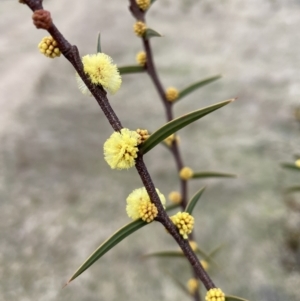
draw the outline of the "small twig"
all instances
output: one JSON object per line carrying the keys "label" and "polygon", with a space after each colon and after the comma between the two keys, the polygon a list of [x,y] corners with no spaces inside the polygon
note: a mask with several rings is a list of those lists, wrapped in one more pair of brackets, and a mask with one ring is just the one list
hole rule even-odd
{"label": "small twig", "polygon": [[[142,40],[147,60],[146,68],[147,72],[151,79],[156,89],[165,108],[167,122],[174,119],[173,108],[173,103],[168,101],[165,94],[165,90],[159,78],[154,62],[150,40],[144,37],[143,36]],[[179,147],[176,140],[172,142],[170,149],[174,157],[176,163],[178,174],[184,166]],[[181,207],[184,211],[188,201],[188,194],[187,181],[180,178],[181,194],[182,199],[181,202]],[[134,17],[138,20],[145,22],[145,13],[143,12],[141,17],[141,11],[138,6],[134,0],[129,0],[130,4],[129,8]],[[196,267],[195,269],[192,263],[193,269],[193,273],[195,277],[199,277],[207,289],[209,289],[211,283],[212,287],[214,287],[214,285],[210,278],[200,264],[201,268],[204,272],[205,276],[205,280],[203,282],[203,275],[199,276]],[[199,291],[197,290],[194,295],[195,301],[200,301],[201,297]],[[190,239],[194,241],[194,230],[190,235]],[[178,244],[182,247],[179,241]],[[153,190],[154,194],[157,193]],[[166,225],[164,226],[169,230]],[[158,204],[154,204],[157,206]]]}

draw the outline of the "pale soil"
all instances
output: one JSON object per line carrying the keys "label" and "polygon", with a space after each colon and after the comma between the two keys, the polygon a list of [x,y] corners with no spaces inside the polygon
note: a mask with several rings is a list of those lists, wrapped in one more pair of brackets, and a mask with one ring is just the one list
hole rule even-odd
{"label": "pale soil", "polygon": [[[61,286],[88,255],[113,232],[129,221],[125,212],[125,197],[141,183],[134,170],[119,172],[110,170],[102,157],[102,144],[112,131],[95,101],[80,94],[77,89],[72,68],[63,58],[54,60],[47,59],[38,53],[37,44],[46,33],[33,28],[29,9],[15,0],[0,0],[0,156],[1,171],[0,178],[0,300],[41,300],[45,301],[80,300],[179,300],[188,299],[165,274],[163,270],[172,270],[184,283],[189,278],[189,270],[183,260],[169,260],[165,264],[160,260],[141,261],[140,256],[149,251],[177,248],[172,240],[159,225],[153,224],[124,241],[67,288],[61,291]],[[299,126],[293,119],[292,112],[300,97],[300,80],[299,3],[295,0],[278,1],[274,0],[227,0],[177,1],[157,0],[149,16],[149,25],[164,34],[164,38],[153,40],[156,62],[164,85],[182,88],[196,80],[221,73],[223,79],[182,100],[175,111],[179,115],[219,101],[238,96],[238,101],[218,111],[180,132],[182,148],[186,164],[197,170],[218,170],[239,174],[238,180],[206,180],[207,189],[195,212],[197,241],[201,248],[208,251],[223,243],[223,249],[216,258],[220,266],[209,271],[215,282],[228,294],[239,295],[254,301],[300,300],[300,278],[298,272],[286,273],[281,265],[283,229],[286,218],[286,211],[280,191],[285,185],[297,182],[295,176],[288,179],[279,167],[279,161],[290,159],[299,148]],[[103,51],[111,55],[118,65],[133,64],[135,53],[140,50],[140,44],[132,32],[133,20],[127,9],[127,1],[111,1],[45,0],[45,7],[51,11],[55,22],[71,43],[78,45],[81,54],[95,53],[97,33],[101,30]],[[156,93],[146,75],[131,75],[124,78],[122,90],[110,99],[124,126],[134,129],[147,127],[151,132],[164,123],[164,114]],[[164,147],[158,147],[145,158],[157,187],[166,195],[178,187],[173,162]],[[190,186],[190,195],[205,184],[194,180]]]}

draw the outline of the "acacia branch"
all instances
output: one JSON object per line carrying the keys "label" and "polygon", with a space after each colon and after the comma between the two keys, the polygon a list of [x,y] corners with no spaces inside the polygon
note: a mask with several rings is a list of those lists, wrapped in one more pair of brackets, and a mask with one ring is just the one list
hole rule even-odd
{"label": "acacia branch", "polygon": [[[163,207],[154,186],[153,182],[143,161],[143,158],[140,154],[136,160],[136,168],[147,191],[152,202],[154,203],[158,210],[158,215],[156,218],[169,232],[177,242],[183,251],[184,254],[189,261],[198,277],[201,279],[207,290],[216,287],[200,263],[197,257],[191,248],[187,240],[183,239],[177,229],[168,216]],[[64,37],[51,20],[51,25],[46,29],[57,42],[58,46],[62,53],[73,66],[99,104],[112,127],[116,131],[120,131],[122,127],[121,123],[110,105],[106,95],[106,93],[102,87],[94,85],[85,74],[79,53],[77,47],[69,43]],[[23,0],[23,3],[27,5],[34,12],[39,10],[43,10],[42,1],[40,0]]]}

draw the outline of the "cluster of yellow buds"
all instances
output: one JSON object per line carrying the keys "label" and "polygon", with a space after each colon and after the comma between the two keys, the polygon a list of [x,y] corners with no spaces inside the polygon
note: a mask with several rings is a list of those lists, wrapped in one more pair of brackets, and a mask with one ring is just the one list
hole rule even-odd
{"label": "cluster of yellow buds", "polygon": [[220,288],[212,288],[214,289],[210,289],[207,293],[205,299],[207,301],[225,301],[225,295]]}
{"label": "cluster of yellow buds", "polygon": [[136,0],[136,2],[140,9],[144,11],[148,9],[151,3],[150,0]]}
{"label": "cluster of yellow buds", "polygon": [[175,204],[180,204],[182,200],[182,197],[180,193],[176,191],[173,191],[169,193],[168,197],[171,202]]}
{"label": "cluster of yellow buds", "polygon": [[195,295],[196,292],[199,288],[199,283],[198,279],[192,278],[190,279],[189,279],[186,285],[188,290],[191,295]]}
{"label": "cluster of yellow buds", "polygon": [[180,171],[179,175],[181,179],[186,180],[190,179],[191,178],[192,178],[194,173],[192,169],[188,167],[183,167]]}
{"label": "cluster of yellow buds", "polygon": [[57,42],[56,42],[52,36],[46,36],[48,37],[44,37],[40,43],[39,42],[38,47],[41,53],[42,53],[46,56],[52,58],[59,57],[61,54],[60,50],[59,50]]}
{"label": "cluster of yellow buds", "polygon": [[145,33],[147,29],[147,27],[145,23],[141,21],[137,21],[134,25],[133,28],[135,33],[138,37],[142,37]]}
{"label": "cluster of yellow buds", "polygon": [[171,87],[167,88],[167,89],[165,93],[166,99],[170,102],[172,102],[176,100],[179,96],[179,92],[176,88],[172,87]]}
{"label": "cluster of yellow buds", "polygon": [[182,235],[184,239],[188,239],[188,233],[189,235],[192,231],[194,226],[194,218],[189,213],[185,212],[179,212],[175,215],[170,217],[171,220],[178,229],[180,234]]}
{"label": "cluster of yellow buds", "polygon": [[148,130],[144,129],[145,130],[139,129],[137,129],[136,132],[138,133],[140,137],[138,143],[139,144],[143,143],[145,141],[149,138],[150,134],[149,136]]}
{"label": "cluster of yellow buds", "polygon": [[137,63],[141,66],[145,66],[147,61],[146,53],[143,51],[141,51],[137,53],[136,58]]}
{"label": "cluster of yellow buds", "polygon": [[149,223],[154,220],[158,213],[158,211],[156,207],[153,203],[149,202],[145,203],[141,203],[138,209],[138,212],[141,219],[148,223]]}

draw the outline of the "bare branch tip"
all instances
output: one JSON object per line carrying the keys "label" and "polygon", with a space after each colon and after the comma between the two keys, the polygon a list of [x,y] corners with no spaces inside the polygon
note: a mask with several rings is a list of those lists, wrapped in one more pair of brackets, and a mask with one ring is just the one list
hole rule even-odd
{"label": "bare branch tip", "polygon": [[68,282],[63,285],[62,288],[63,290],[67,285],[68,287],[68,285],[71,281],[72,280],[68,280]]}

